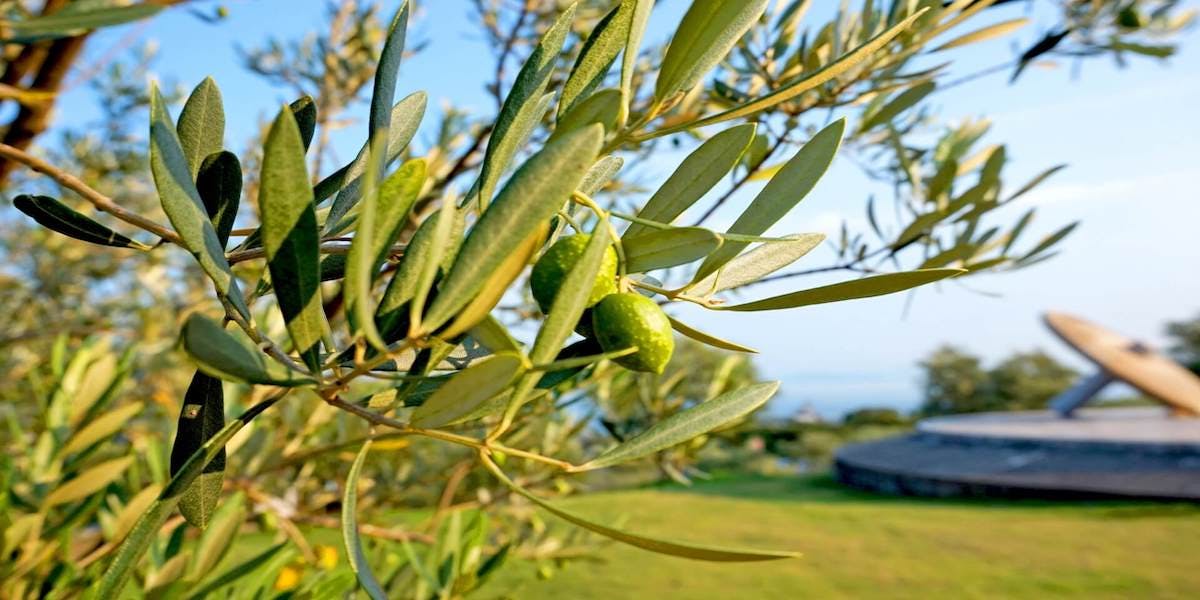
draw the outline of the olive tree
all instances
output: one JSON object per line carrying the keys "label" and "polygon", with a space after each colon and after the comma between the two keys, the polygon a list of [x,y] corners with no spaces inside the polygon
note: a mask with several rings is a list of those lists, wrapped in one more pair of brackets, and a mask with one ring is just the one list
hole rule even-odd
{"label": "olive tree", "polygon": [[[733,549],[649,537],[589,520],[545,497],[587,474],[678,449],[761,408],[779,386],[734,376],[735,360],[705,375],[674,376],[675,334],[733,353],[751,349],[701,331],[669,315],[681,303],[727,312],[779,311],[895,293],[947,279],[1029,266],[1047,258],[1071,226],[1029,244],[1019,237],[1032,213],[1010,226],[994,223],[996,210],[1016,201],[1048,174],[1008,191],[1003,147],[975,148],[987,128],[980,122],[945,129],[933,145],[918,135],[934,121],[922,102],[936,92],[945,68],[925,66],[924,57],[1016,31],[1020,21],[960,31],[995,1],[900,1],[843,8],[823,27],[800,29],[807,2],[695,0],[664,48],[642,43],[653,1],[526,2],[509,18],[494,4],[477,2],[483,23],[501,44],[495,82],[498,113],[487,123],[468,123],[452,110],[441,115],[435,148],[418,155],[411,141],[427,127],[425,93],[395,97],[412,6],[403,1],[371,44],[371,9],[335,11],[345,23],[324,47],[298,48],[296,56],[336,55],[336,77],[295,87],[306,95],[279,109],[247,161],[227,149],[222,93],[211,78],[197,84],[176,117],[160,89],[149,89],[148,167],[159,207],[142,209],[16,145],[0,144],[0,157],[38,172],[80,200],[37,193],[15,197],[13,206],[53,232],[124,253],[126,263],[166,254],[194,263],[181,275],[207,298],[177,304],[179,345],[191,365],[168,461],[148,468],[162,484],[140,490],[137,457],[106,454],[107,446],[144,438],[124,426],[142,407],[105,411],[130,365],[90,345],[68,360],[61,341],[47,369],[52,378],[31,453],[5,475],[19,499],[3,552],[18,559],[2,573],[26,596],[47,585],[58,595],[116,596],[135,574],[154,593],[192,597],[223,589],[265,565],[286,564],[278,544],[214,574],[246,516],[246,498],[272,511],[266,520],[314,563],[323,556],[296,524],[331,525],[318,511],[297,511],[283,496],[305,496],[313,507],[337,506],[347,562],[367,595],[456,596],[474,589],[520,540],[537,537],[519,519],[508,544],[490,533],[488,515],[519,504],[535,506],[593,534],[652,551],[700,560],[753,561],[794,557],[790,549]],[[893,183],[897,218],[885,224],[867,202],[872,232],[842,232],[837,263],[783,273],[825,240],[821,231],[769,236],[770,229],[814,188],[839,151],[867,157],[867,174]],[[1156,52],[1138,36],[1166,35],[1184,25],[1172,2],[1063,4],[1071,32],[1024,52],[1016,67],[1054,52]],[[326,174],[324,149],[332,118],[370,83],[367,136],[353,161]],[[99,26],[151,15],[91,3],[73,13],[14,20],[15,31],[58,39]],[[415,504],[436,507],[428,534],[387,529],[358,521],[401,478]],[[615,411],[631,394],[647,401],[649,418],[600,438],[567,408],[582,399]],[[689,153],[652,193],[639,193],[621,171],[652,156],[667,138],[689,144]],[[746,301],[743,287],[816,271],[863,276]],[[102,522],[102,535],[82,553],[59,554],[57,537],[90,518]],[[705,227],[709,215],[757,182],[764,183],[729,228]],[[250,49],[248,66],[289,86],[290,74]],[[373,457],[419,446],[424,450],[398,472]],[[718,199],[690,225],[677,221],[718,186]],[[463,487],[475,491],[477,512],[453,510],[452,501]],[[382,559],[365,537],[399,542]],[[227,391],[244,411],[226,419]],[[175,513],[204,532],[190,539]]]}

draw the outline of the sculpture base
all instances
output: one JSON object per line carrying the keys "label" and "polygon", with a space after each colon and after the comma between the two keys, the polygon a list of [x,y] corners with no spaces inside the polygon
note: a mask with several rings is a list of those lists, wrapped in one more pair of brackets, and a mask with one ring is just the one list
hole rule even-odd
{"label": "sculpture base", "polygon": [[835,455],[835,474],[842,483],[868,490],[894,494],[929,496],[967,496],[1066,499],[1113,498],[1200,501],[1200,419],[1173,419],[1165,408],[1137,408],[1081,409],[1067,420],[1050,411],[975,414],[929,419],[918,424],[916,433],[877,441],[847,445]]}

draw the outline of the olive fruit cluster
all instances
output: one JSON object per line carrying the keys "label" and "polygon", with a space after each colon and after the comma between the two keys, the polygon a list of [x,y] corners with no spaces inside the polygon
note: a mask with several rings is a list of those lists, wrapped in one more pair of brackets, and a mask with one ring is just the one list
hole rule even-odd
{"label": "olive fruit cluster", "polygon": [[[575,330],[582,335],[594,338],[607,353],[633,347],[638,349],[635,353],[615,358],[615,362],[631,370],[662,373],[674,350],[673,334],[669,319],[655,301],[636,293],[618,292],[616,284],[617,256],[610,246],[606,250],[587,302],[588,307]],[[562,237],[553,244],[533,266],[530,281],[532,294],[543,312],[548,312],[565,278],[581,257],[590,238],[589,233]]]}

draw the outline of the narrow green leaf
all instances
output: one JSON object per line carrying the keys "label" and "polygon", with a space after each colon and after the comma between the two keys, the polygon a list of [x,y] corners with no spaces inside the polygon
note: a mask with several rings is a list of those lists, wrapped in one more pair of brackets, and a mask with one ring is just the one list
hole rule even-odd
{"label": "narrow green leaf", "polygon": [[[748,123],[729,128],[708,139],[691,153],[662,185],[638,213],[637,217],[669,224],[712,189],[738,162],[755,137],[756,124]],[[637,235],[645,231],[647,227],[634,222],[622,235],[623,239]]]}
{"label": "narrow green leaf", "polygon": [[[198,581],[214,571],[233,545],[239,530],[246,516],[245,495],[239,491],[213,513],[210,524],[201,535],[191,556],[185,578],[190,581]],[[196,488],[195,484],[188,490]]]}
{"label": "narrow green leaf", "polygon": [[[760,235],[785,215],[811,191],[831,164],[839,148],[845,127],[845,119],[839,119],[814,135],[762,190],[728,230],[730,234]],[[709,256],[701,266],[693,280],[699,281],[716,271],[740,253],[747,243],[728,240],[718,250]]]}
{"label": "narrow green leaf", "polygon": [[[603,81],[616,58],[628,40],[630,26],[637,4],[635,0],[623,0],[600,20],[585,41],[578,57],[562,89],[557,115],[560,129],[562,119],[580,106]],[[617,89],[615,93],[613,122],[615,123],[621,100],[621,92]]]}
{"label": "narrow green leaf", "polygon": [[817,71],[759,98],[717,114],[696,121],[684,123],[652,132],[647,137],[657,137],[690,129],[694,129],[737,118],[747,117],[792,99],[827,82],[852,69],[874,56],[881,49],[903,32],[928,9],[922,9],[909,17]]}
{"label": "narrow green leaf", "polygon": [[463,416],[471,413],[488,400],[504,391],[525,368],[524,359],[519,354],[501,353],[487,357],[472,364],[452,377],[421,405],[414,410],[411,420],[413,426],[425,428],[436,428],[455,422]]}
{"label": "narrow green leaf", "polygon": [[[381,144],[380,140],[387,139],[391,121],[391,114],[400,64],[402,60],[410,11],[410,4],[408,0],[402,0],[389,26],[374,77],[368,127],[369,127],[368,147]],[[375,166],[381,171],[376,176],[381,178],[385,161],[380,160]]]}
{"label": "narrow green leaf", "polygon": [[205,158],[222,150],[224,138],[225,118],[221,93],[212,77],[206,77],[191,93],[182,110],[177,125],[177,129],[182,149],[193,178],[196,177]]}
{"label": "narrow green leaf", "polygon": [[612,131],[615,127],[619,114],[621,99],[620,91],[615,89],[604,89],[596,92],[585,99],[579,101],[571,111],[560,117],[551,139],[594,123],[602,125],[606,131]]}
{"label": "narrow green leaf", "polygon": [[[438,220],[443,211],[438,211],[424,220],[418,227],[410,239],[380,302],[375,316],[377,328],[386,341],[391,341],[408,333],[409,327],[408,317],[410,313],[409,303],[415,295],[422,271],[425,265],[429,264],[435,236],[438,230]],[[465,226],[463,213],[456,211],[453,216],[455,222],[451,227],[451,239],[457,239]]]}
{"label": "narrow green leaf", "polygon": [[788,241],[761,244],[753,249],[736,257],[719,270],[686,287],[705,295],[739,287],[754,282],[791,264],[807,254],[825,239],[825,235],[816,233],[790,235]]}
{"label": "narrow green leaf", "polygon": [[554,359],[587,307],[587,302],[594,286],[606,251],[611,244],[609,228],[601,221],[592,233],[586,246],[573,267],[563,280],[550,307],[548,315],[537,335],[529,357],[534,364],[546,363]]}
{"label": "narrow green leaf", "polygon": [[1004,36],[1025,26],[1030,22],[1028,18],[1017,18],[992,24],[955,38],[929,51],[930,53],[943,51]]}
{"label": "narrow green leaf", "polygon": [[91,598],[98,600],[120,597],[120,592],[127,582],[139,559],[153,541],[179,501],[182,494],[200,474],[207,463],[212,460],[228,441],[248,423],[284,396],[281,394],[263,401],[250,408],[211,439],[188,460],[162,491],[156,501],[144,512],[117,551],[98,584],[91,589]]}
{"label": "narrow green leaf", "polygon": [[725,0],[694,0],[673,35],[661,65],[656,82],[654,98],[659,101],[668,101],[678,94],[688,92],[723,59],[766,9],[769,0],[744,0],[732,2]]}
{"label": "narrow green leaf", "polygon": [[485,282],[486,276],[542,222],[547,220],[566,202],[598,155],[603,135],[603,129],[594,125],[565,135],[550,143],[527,161],[509,180],[496,199],[482,215],[464,242],[461,250],[441,285],[439,294],[430,309],[425,324],[426,330],[433,330],[448,320],[469,301]]}
{"label": "narrow green leaf", "polygon": [[489,315],[470,329],[469,336],[493,353],[510,352],[521,353],[521,347],[505,326],[493,316]]}
{"label": "narrow green leaf", "polygon": [[41,506],[47,508],[84,499],[103,489],[111,483],[119,479],[134,460],[134,456],[125,456],[100,463],[61,484],[48,494],[42,501]]}
{"label": "narrow green leaf", "polygon": [[197,174],[196,187],[215,230],[219,241],[223,249],[227,244],[239,209],[242,187],[242,174],[240,162],[234,153],[226,151],[221,151],[205,157]]}
{"label": "narrow green leaf", "polygon": [[[374,318],[377,308],[370,293],[380,266],[386,258],[401,231],[412,208],[419,196],[426,178],[426,162],[422,159],[415,159],[405,163],[382,183],[377,194],[368,193],[361,207],[362,211],[358,229],[347,258],[343,294],[347,317],[352,320],[352,328],[356,331],[367,328],[374,329]],[[369,232],[363,231],[367,224],[371,226]]]}
{"label": "narrow green leaf", "polygon": [[875,112],[866,117],[860,126],[860,131],[868,131],[883,124],[890,123],[896,116],[915,105],[936,90],[936,84],[932,81],[927,81],[911,87],[898,94]]}
{"label": "narrow green leaf", "polygon": [[[197,370],[185,393],[177,423],[176,433],[170,457],[170,475],[175,476],[191,456],[209,440],[225,427],[223,386],[221,380]],[[220,497],[226,461],[226,455],[223,447],[204,468],[194,483],[183,494],[180,504],[180,512],[188,522],[202,529],[208,525]]]}
{"label": "narrow green leaf", "polygon": [[121,248],[133,248],[147,251],[150,247],[120,234],[76,211],[55,199],[47,196],[18,195],[13,201],[14,207],[35,220],[39,224],[55,232],[80,240],[96,244]]}
{"label": "narrow green leaf", "polygon": [[[331,233],[341,231],[345,225],[343,219],[361,198],[363,179],[369,164],[371,146],[367,143],[362,148],[353,162],[319,182],[313,191],[315,200],[319,203],[336,192],[336,196],[325,223],[324,232]],[[386,161],[381,170],[401,155],[415,135],[424,116],[427,104],[427,93],[416,92],[404,98],[393,107],[387,134],[387,148]]]}
{"label": "narrow green leaf", "polygon": [[1026,262],[1036,258],[1044,253],[1056,245],[1069,235],[1081,222],[1076,221],[1056,231],[1042,239],[1036,246],[1019,259],[1020,262]]}
{"label": "narrow green leaf", "polygon": [[622,167],[624,163],[623,159],[616,156],[608,155],[598,160],[587,172],[580,183],[577,190],[589,196],[593,196],[615,177]]}
{"label": "narrow green leaf", "polygon": [[620,76],[622,97],[621,113],[618,122],[622,127],[626,124],[630,103],[635,94],[632,83],[641,44],[655,0],[635,0],[627,35],[622,53],[622,63]]}
{"label": "narrow green leaf", "polygon": [[[432,291],[438,273],[443,263],[443,257],[449,251],[455,218],[458,211],[454,203],[448,195],[443,201],[435,228],[433,229],[424,263],[419,268],[410,309],[410,321],[416,329],[421,325],[425,306]],[[428,328],[431,332],[433,327]]]}
{"label": "narrow green leaf", "polygon": [[135,417],[143,410],[144,404],[140,402],[132,402],[107,412],[90,422],[84,427],[71,435],[64,446],[58,451],[59,455],[64,456],[85,450],[97,442],[104,440],[120,431]]}
{"label": "narrow green leaf", "polygon": [[318,116],[316,104],[314,100],[311,96],[306,95],[289,104],[289,108],[292,112],[295,118],[306,150],[310,147],[311,142],[315,134],[315,130]]}
{"label": "narrow green leaf", "polygon": [[691,327],[669,316],[668,317],[673,329],[684,336],[694,340],[717,348],[739,352],[752,353],[758,353],[757,350],[742,345],[704,332]]}
{"label": "narrow green leaf", "polygon": [[690,440],[741,418],[763,405],[780,387],[779,381],[751,385],[708,400],[672,415],[583,465],[580,469],[599,469],[637,459]]}
{"label": "narrow green leaf", "polygon": [[194,183],[171,118],[157,86],[151,87],[150,165],[164,211],[186,247],[191,252],[207,275],[212,279],[219,294],[227,299],[243,317],[249,319],[250,315],[243,296],[226,260],[222,246]]}
{"label": "narrow green leaf", "polygon": [[295,348],[312,370],[319,369],[319,345],[327,327],[320,290],[319,263],[319,236],[303,146],[299,130],[290,110],[284,107],[278,114],[268,133],[264,146],[259,197],[264,247],[278,304]]}
{"label": "narrow green leaf", "polygon": [[184,597],[188,600],[198,600],[207,597],[221,588],[234,582],[251,573],[269,561],[290,544],[287,540],[274,545],[213,577],[212,579],[203,581],[199,587],[189,590],[189,594]]}
{"label": "narrow green leaf", "polygon": [[850,281],[834,284],[737,305],[718,307],[718,310],[727,310],[743,312],[754,311],[776,310],[878,296],[906,290],[964,273],[962,269],[929,269],[872,276]]}
{"label": "narrow green leaf", "polygon": [[532,131],[532,123],[544,113],[537,108],[554,69],[555,62],[562,48],[575,13],[575,4],[571,4],[542,37],[517,75],[512,88],[504,101],[487,145],[481,169],[479,184],[479,197],[485,207],[489,203],[502,175],[515,155],[525,135],[513,135],[513,132]]}
{"label": "narrow green leaf", "polygon": [[715,233],[709,230],[697,227],[682,227],[643,233],[623,239],[622,244],[625,253],[626,271],[630,273],[640,273],[687,264],[705,257],[722,245],[722,239]]}
{"label": "narrow green leaf", "polygon": [[0,35],[2,41],[16,41],[29,38],[41,39],[65,37],[75,35],[83,31],[123,24],[150,17],[161,11],[164,6],[150,3],[143,3],[127,6],[109,6],[92,3],[80,3],[78,8],[69,6],[51,14],[17,21],[4,23],[4,33]]}
{"label": "narrow green leaf", "polygon": [[489,459],[484,459],[484,465],[505,486],[551,513],[573,524],[611,539],[653,552],[698,560],[721,562],[746,562],[772,560],[797,557],[797,553],[785,552],[729,549],[678,543],[634,534],[595,523],[560,508],[536,496],[510,479]]}
{"label": "narrow green leaf", "polygon": [[342,500],[341,521],[342,536],[349,564],[363,590],[374,600],[386,600],[387,596],[381,587],[367,561],[359,535],[357,517],[357,488],[361,470],[372,445],[372,440],[367,440],[360,449],[348,473]]}
{"label": "narrow green leaf", "polygon": [[1003,255],[1007,255],[1030,223],[1035,215],[1035,209],[1030,208],[1021,217],[1011,231],[1001,253]]}
{"label": "narrow green leaf", "polygon": [[198,314],[192,314],[184,324],[181,335],[183,348],[205,373],[222,379],[286,387],[308,385],[316,382],[312,379],[302,376],[273,361],[268,362],[263,353],[243,338],[236,337],[212,321]]}
{"label": "narrow green leaf", "polygon": [[1065,164],[1059,164],[1048,169],[1042,172],[1037,175],[1006,199],[1005,203],[1011,202],[1024,195],[1038,186],[1055,174],[1068,166]]}

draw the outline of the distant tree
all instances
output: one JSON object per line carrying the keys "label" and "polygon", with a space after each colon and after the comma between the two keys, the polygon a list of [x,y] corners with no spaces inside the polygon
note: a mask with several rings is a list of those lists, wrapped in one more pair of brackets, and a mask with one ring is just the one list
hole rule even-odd
{"label": "distant tree", "polygon": [[1169,349],[1172,356],[1194,372],[1200,375],[1200,315],[1189,320],[1170,322],[1167,326],[1167,333],[1173,343]]}
{"label": "distant tree", "polygon": [[849,426],[882,425],[901,425],[907,423],[908,419],[897,410],[890,408],[865,408],[848,412],[843,418],[843,424]]}
{"label": "distant tree", "polygon": [[922,362],[925,399],[919,413],[926,416],[934,415],[991,411],[1022,410],[1042,408],[1054,397],[1069,387],[1077,376],[1075,371],[1059,363],[1040,350],[1012,355],[990,369],[986,369],[979,358],[954,347],[944,345]]}

